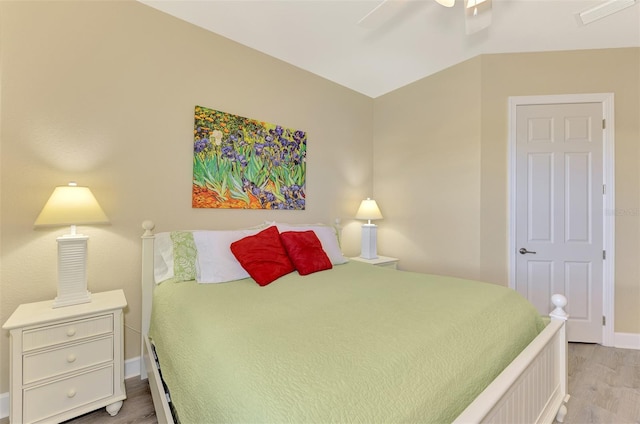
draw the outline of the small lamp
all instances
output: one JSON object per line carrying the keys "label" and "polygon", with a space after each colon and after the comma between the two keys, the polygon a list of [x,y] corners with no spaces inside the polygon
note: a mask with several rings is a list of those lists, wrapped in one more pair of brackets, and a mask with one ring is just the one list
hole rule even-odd
{"label": "small lamp", "polygon": [[53,304],[54,308],[84,303],[91,302],[91,294],[87,289],[87,236],[76,233],[76,225],[87,224],[101,224],[110,222],[88,187],[79,187],[74,181],[67,186],[57,186],[33,224],[37,227],[42,226],[49,226],[70,225],[70,233],[57,238],[58,248],[58,284],[57,295]]}
{"label": "small lamp", "polygon": [[368,222],[362,225],[361,257],[367,259],[374,259],[378,258],[377,253],[377,226],[370,221],[384,218],[375,200],[368,198],[362,201],[356,215],[355,219],[366,219]]}

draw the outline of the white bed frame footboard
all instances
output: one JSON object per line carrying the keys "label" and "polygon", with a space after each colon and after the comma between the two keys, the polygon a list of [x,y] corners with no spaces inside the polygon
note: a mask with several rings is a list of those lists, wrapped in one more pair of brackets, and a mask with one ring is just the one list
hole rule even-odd
{"label": "white bed frame footboard", "polygon": [[565,404],[570,399],[567,390],[567,356],[566,321],[568,317],[563,308],[567,302],[563,295],[553,295],[552,300],[556,308],[550,315],[551,321],[546,327],[512,362],[453,422],[457,424],[468,423],[552,423],[554,419],[562,423],[567,412]]}
{"label": "white bed frame footboard", "polygon": [[[567,355],[566,322],[568,317],[564,310],[568,300],[563,296],[557,294],[552,297],[552,302],[556,308],[550,315],[551,322],[474,401],[453,422],[457,424],[477,423],[552,423],[554,419],[562,423],[567,412],[565,404],[569,399],[567,392]],[[158,423],[174,423],[168,401],[148,336],[150,326],[153,291],[155,286],[153,268],[154,223],[150,221],[144,221],[142,226],[145,231],[142,237],[142,326],[141,379],[148,379]]]}

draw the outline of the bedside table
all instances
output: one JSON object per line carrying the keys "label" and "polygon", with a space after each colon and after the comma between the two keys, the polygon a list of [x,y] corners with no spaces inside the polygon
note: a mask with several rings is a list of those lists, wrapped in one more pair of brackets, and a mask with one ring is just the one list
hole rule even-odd
{"label": "bedside table", "polygon": [[365,263],[372,265],[386,268],[397,269],[397,265],[400,259],[396,258],[383,256],[379,256],[375,259],[367,259],[359,257],[353,257],[349,259],[352,260]]}
{"label": "bedside table", "polygon": [[126,396],[124,384],[123,337],[123,309],[127,304],[122,290],[91,294],[92,302],[52,309],[53,301],[47,301],[20,305],[2,327],[10,331],[10,423],[61,422],[105,406],[112,417],[118,413]]}

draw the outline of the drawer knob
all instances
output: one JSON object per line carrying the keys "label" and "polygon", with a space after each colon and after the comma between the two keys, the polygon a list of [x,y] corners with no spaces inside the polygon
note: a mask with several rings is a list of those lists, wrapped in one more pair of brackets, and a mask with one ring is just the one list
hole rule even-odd
{"label": "drawer knob", "polygon": [[74,336],[76,333],[76,329],[74,328],[69,328],[67,331],[67,336],[70,337]]}
{"label": "drawer knob", "polygon": [[76,390],[74,389],[70,389],[67,394],[68,399],[69,398],[73,398],[76,394]]}
{"label": "drawer knob", "polygon": [[75,354],[69,354],[67,357],[67,361],[68,363],[72,363],[76,361],[77,358]]}

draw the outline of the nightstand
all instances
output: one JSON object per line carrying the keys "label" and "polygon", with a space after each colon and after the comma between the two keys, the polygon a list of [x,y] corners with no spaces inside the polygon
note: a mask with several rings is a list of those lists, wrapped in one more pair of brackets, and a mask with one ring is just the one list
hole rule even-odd
{"label": "nightstand", "polygon": [[367,259],[359,257],[355,257],[349,258],[352,260],[365,263],[372,265],[386,268],[397,269],[397,265],[400,259],[396,258],[383,256],[379,256],[375,259]]}
{"label": "nightstand", "polygon": [[126,396],[124,383],[123,318],[123,309],[127,304],[122,290],[91,294],[92,302],[57,308],[52,308],[53,301],[47,301],[20,305],[1,328],[10,330],[10,423],[61,422],[103,407],[113,416],[118,413]]}

